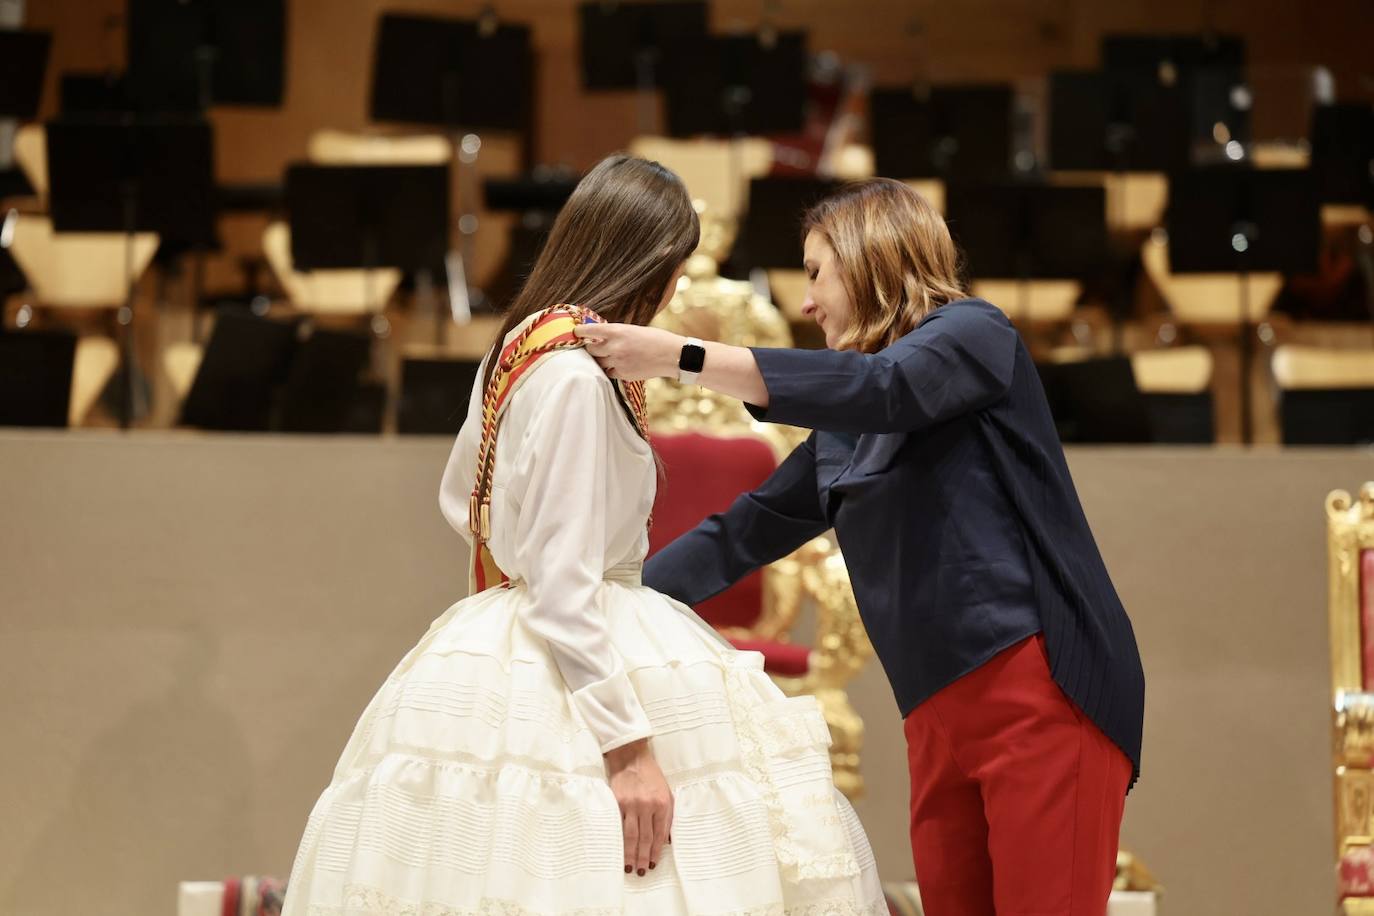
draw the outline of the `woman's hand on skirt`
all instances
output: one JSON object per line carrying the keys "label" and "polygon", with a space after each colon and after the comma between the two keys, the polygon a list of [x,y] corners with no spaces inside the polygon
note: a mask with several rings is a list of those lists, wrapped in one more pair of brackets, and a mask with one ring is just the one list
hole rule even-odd
{"label": "woman's hand on skirt", "polygon": [[669,841],[673,815],[673,798],[661,769],[650,752],[647,739],[641,739],[605,753],[611,789],[619,804],[623,829],[626,873],[636,872],[642,876],[657,865],[664,845]]}

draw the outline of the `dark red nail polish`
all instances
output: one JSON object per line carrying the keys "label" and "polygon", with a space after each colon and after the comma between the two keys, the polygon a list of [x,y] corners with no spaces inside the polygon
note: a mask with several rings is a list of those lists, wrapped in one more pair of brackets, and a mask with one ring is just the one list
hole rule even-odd
{"label": "dark red nail polish", "polygon": [[649,869],[652,870],[656,868],[656,863],[652,861],[649,865]]}
{"label": "dark red nail polish", "polygon": [[626,864],[625,868],[625,872],[626,874],[630,874],[633,870],[632,866]]}
{"label": "dark red nail polish", "polygon": [[645,869],[640,868],[637,873],[639,877],[640,876],[645,876],[646,872]]}

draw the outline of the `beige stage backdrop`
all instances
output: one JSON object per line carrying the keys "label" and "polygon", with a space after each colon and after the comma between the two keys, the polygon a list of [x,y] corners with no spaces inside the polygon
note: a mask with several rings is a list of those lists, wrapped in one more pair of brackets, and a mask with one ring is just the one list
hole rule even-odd
{"label": "beige stage backdrop", "polygon": [[[438,515],[435,496],[447,441],[3,433],[0,447],[0,913],[33,916],[171,914],[178,880],[288,871],[305,818],[360,710],[389,669],[438,614],[463,594],[465,549]],[[1130,798],[1124,839],[1167,883],[1167,916],[1289,916],[1330,912],[1332,891],[1323,499],[1328,490],[1374,478],[1374,455],[1352,451],[1079,450],[1070,458],[1085,504],[1139,636],[1149,681],[1143,781]],[[870,730],[864,768],[870,795],[858,805],[887,879],[910,877],[903,747],[894,703],[875,667],[853,691]]]}

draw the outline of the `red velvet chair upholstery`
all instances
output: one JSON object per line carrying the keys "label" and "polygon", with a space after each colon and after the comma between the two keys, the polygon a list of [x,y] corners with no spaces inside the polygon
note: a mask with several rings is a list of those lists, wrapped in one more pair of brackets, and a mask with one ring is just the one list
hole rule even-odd
{"label": "red velvet chair upholstery", "polygon": [[1374,482],[1364,484],[1357,501],[1344,491],[1333,491],[1327,498],[1329,565],[1329,613],[1333,682],[1334,780],[1337,870],[1341,913],[1374,916],[1374,768],[1374,548]]}
{"label": "red velvet chair upholstery", "polygon": [[[758,486],[775,469],[777,461],[771,445],[754,436],[716,436],[695,432],[656,434],[652,440],[663,466],[654,508],[654,525],[650,532],[650,555],[699,523],[707,515],[725,511],[739,495]],[[763,620],[765,610],[764,573],[761,569],[696,608],[701,617],[725,634],[738,648],[759,651],[764,655],[766,672],[780,676],[800,677],[808,673],[809,649],[789,643],[785,633],[775,638],[759,638],[753,632]]]}

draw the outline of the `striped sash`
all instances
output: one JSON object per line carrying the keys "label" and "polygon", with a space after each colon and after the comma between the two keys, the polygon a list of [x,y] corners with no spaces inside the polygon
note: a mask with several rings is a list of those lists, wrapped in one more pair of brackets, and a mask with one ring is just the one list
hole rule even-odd
{"label": "striped sash", "polygon": [[[518,385],[541,360],[554,352],[582,347],[585,343],[573,333],[578,324],[603,322],[595,312],[579,306],[560,304],[540,312],[528,319],[516,336],[503,346],[490,380],[483,393],[481,434],[478,452],[476,481],[471,495],[469,524],[473,537],[472,561],[469,580],[469,594],[477,594],[492,587],[507,585],[511,580],[497,565],[487,545],[491,535],[490,510],[496,439],[505,408]],[[643,382],[619,382],[620,389],[640,434],[648,440]]]}

